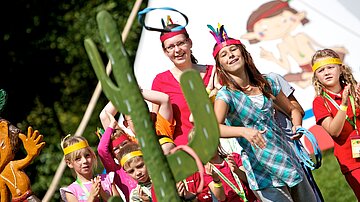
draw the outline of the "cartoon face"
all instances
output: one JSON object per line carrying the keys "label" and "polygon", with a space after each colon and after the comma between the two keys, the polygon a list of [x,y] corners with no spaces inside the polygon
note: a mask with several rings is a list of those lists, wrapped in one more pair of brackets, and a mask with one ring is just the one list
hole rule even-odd
{"label": "cartoon face", "polygon": [[254,24],[254,33],[257,39],[261,41],[264,40],[272,40],[282,38],[287,35],[291,33],[301,22],[300,16],[289,11],[285,10],[280,14],[276,16],[265,18],[264,18],[260,20]]}

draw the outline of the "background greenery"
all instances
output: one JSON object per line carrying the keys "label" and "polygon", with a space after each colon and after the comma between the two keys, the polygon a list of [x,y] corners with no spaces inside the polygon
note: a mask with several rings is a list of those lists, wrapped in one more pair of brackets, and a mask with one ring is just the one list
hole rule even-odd
{"label": "background greenery", "polygon": [[[98,81],[91,66],[85,51],[83,43],[85,38],[90,37],[100,46],[99,39],[97,34],[96,17],[97,12],[103,9],[107,10],[115,17],[121,31],[124,26],[135,1],[121,0],[114,1],[86,0],[73,0],[61,1],[51,0],[45,1],[29,0],[3,1],[1,15],[2,23],[0,30],[0,47],[1,71],[0,88],[5,89],[8,94],[8,102],[1,116],[7,119],[24,131],[29,126],[39,130],[44,136],[46,144],[40,155],[30,166],[25,169],[31,180],[33,190],[39,198],[43,197],[63,156],[60,146],[60,140],[69,133],[74,134],[83,116],[88,103]],[[322,167],[313,173],[326,201],[356,201],[355,197],[345,180],[333,155],[331,150],[324,152]],[[98,140],[95,134],[96,127],[100,126],[98,114],[107,101],[103,93],[97,104],[90,121],[83,135],[88,139],[91,145],[97,145]],[[139,23],[135,21],[125,44],[133,62],[141,31]],[[73,180],[69,169],[66,170],[58,187],[70,184]],[[15,158],[21,158],[25,156],[25,151],[20,151]],[[59,192],[56,192],[52,201],[59,201]],[[142,8],[146,7],[148,1],[143,1]],[[102,46],[97,48],[102,51]],[[103,61],[107,61],[106,56]]]}
{"label": "background greenery", "polygon": [[[8,94],[8,102],[1,116],[19,127],[22,131],[26,132],[29,125],[43,133],[46,144],[40,155],[30,166],[25,169],[31,180],[33,190],[39,198],[43,198],[50,184],[63,155],[60,145],[61,139],[69,133],[74,134],[83,116],[98,81],[84,48],[84,39],[90,37],[99,45],[98,50],[104,50],[100,45],[96,21],[96,15],[99,11],[104,9],[109,11],[118,23],[119,29],[122,30],[134,5],[135,1],[121,0],[67,0],[63,1],[49,0],[45,1],[29,0],[3,1],[1,14],[2,24],[0,31],[0,52],[1,70],[0,89],[4,89]],[[102,93],[83,136],[89,140],[90,145],[97,145],[98,140],[95,134],[96,127],[100,126],[98,115],[107,102],[106,97]],[[132,61],[134,60],[141,31],[141,27],[136,18],[132,27],[125,44]],[[69,184],[74,180],[67,168],[58,187]],[[16,159],[24,158],[25,154],[23,150],[17,153]],[[58,190],[51,201],[60,201]],[[147,6],[147,1],[142,1],[141,10]],[[102,61],[107,62],[107,56]]]}
{"label": "background greenery", "polygon": [[323,156],[322,165],[319,169],[313,171],[314,177],[323,195],[325,202],[356,202],[357,200],[352,190],[347,183],[344,176],[341,172],[337,161],[333,153],[333,148],[322,152]]}

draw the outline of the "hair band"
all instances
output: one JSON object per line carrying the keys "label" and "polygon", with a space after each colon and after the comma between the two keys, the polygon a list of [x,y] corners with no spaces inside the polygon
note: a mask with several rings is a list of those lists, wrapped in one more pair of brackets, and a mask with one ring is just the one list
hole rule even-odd
{"label": "hair band", "polygon": [[143,153],[141,151],[137,150],[138,151],[134,151],[127,154],[122,157],[120,162],[122,167],[123,167],[126,162],[132,158],[138,156],[143,156]]}
{"label": "hair band", "polygon": [[215,30],[211,25],[207,25],[207,26],[210,30],[210,32],[213,36],[216,41],[216,45],[212,53],[214,58],[215,58],[218,53],[222,48],[230,45],[241,44],[241,42],[240,40],[232,39],[229,38],[223,25],[218,24],[218,28]]}
{"label": "hair band", "polygon": [[163,137],[159,139],[160,146],[161,145],[162,145],[166,143],[174,143],[174,142],[171,138],[167,137]]}
{"label": "hair band", "polygon": [[177,35],[184,34],[188,33],[186,32],[188,31],[184,28],[179,31],[170,32],[164,33],[164,34],[160,36],[160,41],[163,42],[168,39]]}
{"label": "hair band", "polygon": [[63,149],[64,155],[66,155],[73,152],[90,146],[88,145],[87,141],[84,140],[69,146]]}
{"label": "hair band", "polygon": [[312,67],[313,72],[314,72],[319,68],[325,65],[332,64],[342,64],[342,61],[338,58],[327,58],[316,62]]}
{"label": "hair band", "polygon": [[116,147],[125,141],[128,140],[130,141],[126,134],[122,134],[124,135],[121,135],[112,141],[111,140],[112,148]]}

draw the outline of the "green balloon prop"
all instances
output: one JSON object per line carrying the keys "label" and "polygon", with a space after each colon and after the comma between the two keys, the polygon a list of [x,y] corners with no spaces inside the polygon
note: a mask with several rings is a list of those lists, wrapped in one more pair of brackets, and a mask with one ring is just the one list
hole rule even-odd
{"label": "green balloon prop", "polygon": [[[128,56],[115,22],[111,16],[107,11],[100,11],[97,16],[97,21],[100,35],[108,57],[113,67],[113,73],[117,86],[106,73],[104,64],[94,42],[90,39],[85,39],[85,48],[97,77],[101,83],[102,88],[105,95],[120,112],[131,116],[135,126],[136,133],[136,137],[143,152],[143,157],[152,181],[158,201],[181,201],[176,188],[176,182],[183,180],[198,170],[194,159],[186,153],[180,150],[168,156],[164,156],[154,129],[153,123],[150,118],[148,108],[142,96],[133,72],[132,66],[129,61]],[[201,78],[198,72],[194,70],[190,70],[182,74],[180,83],[186,99],[193,114],[195,127],[195,132],[192,141],[188,144],[197,154],[203,163],[208,162],[217,150],[219,142],[219,129],[212,105],[209,100]],[[119,197],[114,197],[113,201],[120,201]]]}

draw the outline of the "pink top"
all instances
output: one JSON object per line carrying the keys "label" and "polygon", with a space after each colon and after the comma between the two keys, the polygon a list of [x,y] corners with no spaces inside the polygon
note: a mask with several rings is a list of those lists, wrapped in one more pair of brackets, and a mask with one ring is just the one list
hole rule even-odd
{"label": "pink top", "polygon": [[[88,198],[88,197],[87,193],[83,190],[80,184],[76,181],[75,181],[67,187],[60,188],[60,194],[63,201],[67,202],[67,200],[65,194],[67,192],[71,193],[77,198],[79,202],[86,202]],[[104,191],[106,192],[111,196],[113,195],[112,190],[112,184],[114,180],[114,174],[115,173],[111,172],[108,174],[101,174],[101,185]],[[90,192],[92,184],[90,180],[89,182],[83,183],[83,184],[89,193]],[[99,201],[99,198],[98,200],[95,201]]]}
{"label": "pink top", "polygon": [[[188,142],[188,132],[192,129],[193,125],[189,120],[191,112],[187,104],[179,83],[169,70],[160,73],[154,78],[152,86],[152,90],[160,91],[169,95],[173,110],[174,118],[176,122],[175,131],[173,137],[174,141],[176,145],[186,145]],[[210,79],[213,66],[207,64],[206,68],[206,72],[203,78],[204,85],[207,85]]]}
{"label": "pink top", "polygon": [[103,165],[107,172],[111,172],[111,171],[115,172],[115,183],[120,189],[123,193],[126,199],[126,201],[129,201],[129,197],[132,190],[137,186],[137,182],[128,175],[119,164],[117,164],[112,156],[111,152],[111,133],[112,135],[114,129],[110,127],[108,127],[105,131],[101,138],[97,150],[98,148],[98,152],[101,162],[102,160]]}

